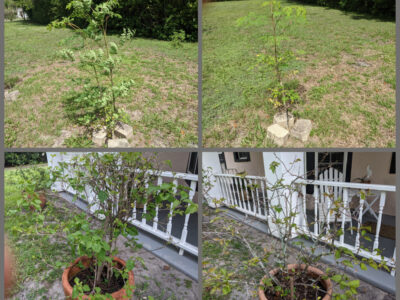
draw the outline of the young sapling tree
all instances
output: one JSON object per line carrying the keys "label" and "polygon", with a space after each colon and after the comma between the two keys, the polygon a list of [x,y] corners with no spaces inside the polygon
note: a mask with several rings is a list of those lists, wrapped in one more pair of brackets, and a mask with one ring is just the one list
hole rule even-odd
{"label": "young sapling tree", "polygon": [[[56,28],[70,28],[87,42],[85,47],[77,60],[75,51],[71,49],[63,49],[60,53],[63,58],[77,64],[80,68],[88,73],[90,77],[77,77],[73,79],[74,85],[83,86],[82,90],[74,94],[68,103],[70,107],[65,109],[76,118],[79,124],[84,126],[91,130],[100,130],[105,129],[107,135],[107,139],[112,139],[116,126],[122,121],[126,119],[126,115],[122,109],[117,107],[117,102],[118,98],[126,96],[130,88],[134,84],[133,80],[127,80],[117,83],[115,77],[121,59],[119,55],[119,49],[116,43],[109,40],[107,29],[108,23],[111,18],[120,19],[122,16],[114,12],[115,9],[119,4],[118,0],[109,0],[98,4],[91,0],[73,0],[67,5],[67,9],[71,10],[71,15],[55,21],[49,24],[49,29]],[[80,27],[78,24],[83,24],[87,27]]]}
{"label": "young sapling tree", "polygon": [[265,45],[265,50],[257,55],[257,64],[265,67],[266,74],[268,75],[272,72],[274,76],[272,87],[267,88],[270,95],[268,101],[273,104],[275,108],[286,112],[288,121],[289,109],[296,103],[300,101],[300,96],[294,89],[287,88],[286,81],[287,71],[295,57],[294,52],[287,43],[290,39],[290,33],[296,25],[300,25],[306,21],[306,10],[303,6],[284,5],[278,0],[263,2],[262,7],[266,9],[266,14],[260,15],[252,13],[237,20],[237,26],[266,26],[265,35],[261,38]]}

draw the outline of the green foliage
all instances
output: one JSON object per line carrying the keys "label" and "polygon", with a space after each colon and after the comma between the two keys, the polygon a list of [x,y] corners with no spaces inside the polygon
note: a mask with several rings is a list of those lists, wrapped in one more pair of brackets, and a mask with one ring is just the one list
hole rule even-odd
{"label": "green foliage", "polygon": [[[187,41],[197,41],[197,30],[198,26],[197,9],[198,4],[197,0],[190,0],[186,1],[178,0],[170,0],[166,1],[162,0],[147,1],[125,0],[120,0],[113,10],[123,18],[114,18],[109,20],[108,25],[109,30],[122,32],[123,28],[128,28],[133,31],[139,36],[167,40],[176,32],[183,30],[186,34]],[[68,0],[32,0],[32,6],[27,11],[30,18],[33,22],[41,24],[47,24],[55,20],[70,16],[70,12],[67,8]],[[87,2],[86,8],[90,6],[94,7],[108,1],[100,0]],[[77,24],[84,27],[89,23],[85,17],[77,21]]]}
{"label": "green foliage", "polygon": [[[70,16],[54,21],[49,25],[49,29],[58,28],[71,27],[84,41],[89,40],[96,46],[92,47],[87,47],[80,57],[78,65],[81,70],[90,74],[90,77],[79,77],[73,78],[73,82],[78,86],[84,87],[81,90],[72,92],[72,95],[66,99],[65,104],[67,115],[80,125],[85,127],[91,131],[101,128],[106,128],[108,138],[112,138],[114,130],[118,123],[125,119],[123,110],[116,107],[116,102],[118,98],[126,96],[134,83],[133,80],[129,80],[115,83],[115,74],[121,59],[118,54],[118,47],[115,43],[108,40],[107,29],[109,19],[122,19],[121,15],[114,11],[119,4],[117,0],[109,0],[94,6],[93,0],[75,0],[68,3],[67,8],[71,12]],[[68,61],[75,62],[76,58],[73,49],[64,49],[59,52],[59,56]],[[86,28],[80,28],[75,21],[83,21],[88,24]],[[126,35],[123,36],[125,42]]]}
{"label": "green foliage", "polygon": [[325,6],[333,8],[337,8],[349,11],[359,12],[380,17],[387,17],[393,19],[395,18],[395,0],[339,0],[341,1],[333,0],[298,0],[301,2],[311,4],[316,4],[321,6]]}
{"label": "green foliage", "polygon": [[268,28],[265,35],[261,38],[265,43],[265,51],[261,53],[257,54],[257,63],[265,67],[267,72],[271,71],[274,72],[275,78],[272,88],[267,89],[271,96],[268,101],[273,103],[274,107],[288,111],[291,106],[300,100],[298,93],[293,90],[285,88],[284,80],[288,66],[294,60],[295,56],[293,50],[288,45],[289,35],[294,26],[304,23],[306,19],[306,11],[304,7],[298,6],[286,6],[282,5],[281,1],[273,0],[262,3],[262,7],[266,7],[266,15],[258,16],[252,13],[237,20],[237,26],[259,26],[268,22]]}
{"label": "green foliage", "polygon": [[[137,234],[137,228],[130,225],[129,221],[138,204],[146,205],[146,212],[142,213],[142,218],[149,219],[154,217],[157,209],[168,209],[172,215],[197,212],[197,205],[188,199],[188,187],[167,183],[157,185],[158,172],[154,162],[154,157],[145,157],[140,153],[135,152],[121,153],[91,153],[73,157],[69,162],[61,162],[53,171],[64,185],[76,191],[75,199],[79,197],[84,200],[90,199],[88,206],[88,210],[101,221],[101,226],[94,226],[87,214],[76,215],[67,225],[64,230],[67,235],[68,242],[75,256],[86,256],[92,259],[95,266],[95,280],[97,284],[101,281],[106,285],[113,273],[108,271],[106,281],[100,276],[104,268],[112,269],[112,256],[118,256],[118,251],[116,243],[119,236],[127,237],[127,244],[135,248],[141,247],[134,238]],[[126,270],[122,271],[122,276],[134,267],[134,262],[128,260]],[[84,287],[78,284],[76,293],[82,292]]]}
{"label": "green foliage", "polygon": [[64,143],[67,148],[88,148],[92,146],[93,146],[93,142],[85,136],[83,135],[79,135],[77,136],[73,136],[65,140]]}
{"label": "green foliage", "polygon": [[129,28],[123,28],[123,32],[121,34],[120,39],[121,45],[124,45],[125,43],[126,42],[133,39],[136,33],[136,30],[132,30]]}
{"label": "green foliage", "polygon": [[178,31],[180,32],[174,32],[172,36],[171,37],[171,44],[173,48],[179,48],[183,46],[182,42],[183,43],[185,39],[185,32],[182,30]]}
{"label": "green foliage", "polygon": [[6,0],[4,3],[4,17],[6,20],[13,21],[17,16],[17,12],[16,10],[18,6],[15,0]]}
{"label": "green foliage", "polygon": [[300,102],[301,99],[298,93],[294,90],[285,89],[283,86],[277,86],[277,87],[269,89],[270,95],[271,95],[268,101],[273,104],[275,108],[288,110],[293,104]]}
{"label": "green foliage", "polygon": [[11,167],[25,165],[33,164],[46,163],[47,161],[47,157],[45,152],[5,152],[5,167]]}
{"label": "green foliage", "polygon": [[[279,159],[270,163],[269,168],[273,175],[266,178],[265,183],[265,193],[271,195],[269,204],[268,212],[265,216],[266,225],[276,239],[271,237],[262,251],[256,249],[261,245],[254,245],[247,236],[248,231],[237,229],[242,226],[235,220],[222,213],[224,210],[215,209],[215,216],[209,220],[207,234],[215,232],[213,240],[205,243],[204,252],[210,255],[203,260],[206,266],[203,272],[203,281],[207,296],[211,299],[230,293],[233,288],[251,285],[251,280],[244,282],[240,281],[241,277],[230,272],[230,266],[218,264],[218,269],[209,264],[218,256],[231,253],[231,245],[235,242],[240,243],[248,252],[248,257],[239,261],[244,268],[259,268],[261,274],[266,276],[258,287],[269,295],[276,295],[285,300],[300,299],[301,295],[296,293],[296,286],[301,285],[308,280],[309,275],[302,270],[312,266],[318,266],[322,258],[333,254],[336,265],[341,267],[333,269],[328,267],[323,270],[325,273],[314,278],[314,280],[330,279],[333,283],[332,299],[354,299],[357,294],[360,281],[349,276],[345,271],[359,267],[364,271],[369,267],[389,270],[383,257],[378,263],[372,259],[363,258],[358,255],[362,247],[353,251],[345,247],[339,247],[336,243],[345,234],[340,225],[343,214],[347,213],[345,204],[341,198],[335,198],[334,194],[325,193],[325,197],[329,197],[331,205],[328,212],[331,216],[330,224],[319,224],[319,233],[314,235],[309,230],[314,224],[314,220],[308,221],[306,217],[303,223],[298,221],[304,210],[302,201],[296,201],[301,193],[303,184],[298,182],[299,177],[288,180],[286,175],[294,176],[292,172],[295,163],[300,163],[300,159],[286,165]],[[357,236],[370,241],[367,234],[372,229],[359,224],[354,227]],[[205,170],[203,180],[206,187],[204,194],[207,201],[211,201],[207,192],[210,188],[209,174]],[[260,186],[248,183],[240,185],[248,188],[247,194],[252,194],[252,189],[258,189],[254,192],[259,192]],[[302,269],[294,270],[288,270],[288,262],[302,265]],[[294,253],[290,248],[295,236],[300,239],[294,243],[297,248]],[[369,191],[360,190],[361,199],[365,198]],[[360,222],[356,216],[350,215],[354,223]],[[376,249],[374,255],[380,256],[380,250]],[[275,276],[269,273],[272,269],[276,270]],[[218,251],[210,253],[216,246]],[[231,259],[236,263],[238,258]],[[219,222],[212,228],[214,222]],[[247,180],[244,174],[243,180]]]}

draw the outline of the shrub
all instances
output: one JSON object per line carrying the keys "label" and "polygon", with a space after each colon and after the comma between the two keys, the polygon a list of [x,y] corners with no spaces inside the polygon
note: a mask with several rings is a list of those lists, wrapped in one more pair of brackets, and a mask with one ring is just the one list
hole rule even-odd
{"label": "shrub", "polygon": [[10,21],[13,21],[16,17],[16,10],[12,8],[6,8],[4,11],[4,18]]}
{"label": "shrub", "polygon": [[[171,38],[174,33],[183,30],[186,34],[186,41],[197,41],[197,35],[198,22],[197,13],[198,0],[156,0],[152,1],[146,0],[120,0],[118,8],[114,11],[123,18],[111,20],[108,25],[108,29],[112,31],[122,32],[123,28],[129,28],[136,32],[137,36],[167,40]],[[30,20],[36,23],[43,24],[47,24],[57,19],[68,16],[72,13],[65,8],[69,0],[33,0],[31,8],[27,10]],[[84,20],[80,20],[77,25],[84,27],[87,25]],[[93,1],[93,6],[106,2],[103,0]]]}
{"label": "shrub", "polygon": [[5,166],[7,167],[11,167],[25,165],[33,164],[46,163],[47,161],[46,153],[44,152],[28,152],[22,153],[10,152],[6,152],[5,155]]}

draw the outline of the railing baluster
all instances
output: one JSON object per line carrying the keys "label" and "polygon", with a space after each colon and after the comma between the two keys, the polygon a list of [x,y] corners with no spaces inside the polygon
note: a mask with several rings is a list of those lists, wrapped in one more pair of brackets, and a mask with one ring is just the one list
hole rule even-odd
{"label": "railing baluster", "polygon": [[302,190],[303,199],[302,203],[303,207],[302,211],[303,213],[303,227],[306,232],[310,231],[309,230],[308,227],[308,223],[306,211],[306,186],[304,183],[301,188]]}
{"label": "railing baluster", "polygon": [[238,183],[240,184],[238,184],[242,198],[242,203],[244,211],[245,210],[247,210],[246,207],[247,207],[245,203],[246,202],[244,197],[243,195],[243,191],[242,182],[241,178],[238,178]]}
{"label": "railing baluster", "polygon": [[[182,231],[180,242],[182,244],[186,243],[187,234],[188,232],[188,224],[190,216],[190,214],[186,214],[185,216],[185,220],[184,225]],[[196,189],[196,184],[198,184],[194,181],[191,181],[189,195],[189,200],[192,200],[194,196]],[[180,255],[183,255],[184,251],[182,248],[181,248],[179,252]]]}
{"label": "railing baluster", "polygon": [[247,181],[247,179],[246,178],[242,178],[241,183],[242,181],[243,187],[243,191],[246,198],[245,200],[247,200],[246,203],[246,210],[250,212],[251,212],[250,203],[250,196],[248,192]]}
{"label": "railing baluster", "polygon": [[[382,191],[380,196],[379,209],[377,224],[376,229],[376,234],[373,246],[373,251],[374,251],[378,248],[379,244],[379,236],[381,225],[382,220],[383,210],[385,204],[386,198],[386,192]],[[372,210],[372,207],[371,208]]]}
{"label": "railing baluster", "polygon": [[[171,237],[172,224],[172,220],[173,204],[171,203],[170,211],[169,215],[169,220],[167,225],[167,229],[166,232],[169,238]],[[176,194],[176,188],[178,184],[178,181],[175,177],[173,180],[174,187],[173,190],[174,194]]]}
{"label": "railing baluster", "polygon": [[269,212],[267,210],[267,202],[268,200],[265,195],[266,195],[264,185],[264,180],[259,181],[261,182],[261,186],[263,198],[262,197],[264,210],[264,215],[267,216],[269,215]]}
{"label": "railing baluster", "polygon": [[[143,210],[142,219],[142,223],[145,224],[146,224],[147,219],[146,218],[145,216],[147,211],[147,203],[148,202],[144,203]],[[146,190],[148,187],[148,182],[146,182],[145,184]]]}
{"label": "railing baluster", "polygon": [[228,201],[227,202],[229,203],[229,207],[231,207],[233,203],[232,204],[232,200],[228,193],[228,187],[227,180],[224,176],[222,179],[223,179],[223,183],[225,192],[225,196]]}
{"label": "railing baluster", "polygon": [[228,202],[227,202],[228,200],[226,196],[223,183],[222,178],[223,177],[218,176],[216,177],[218,182],[221,189],[222,195],[224,199],[224,203],[229,206]]}
{"label": "railing baluster", "polygon": [[[260,180],[255,180],[256,184],[255,182],[256,187],[255,185],[255,190],[257,201],[258,212],[259,216],[261,214],[261,210],[259,198],[259,191],[258,189]],[[256,209],[256,213],[257,215],[257,211]]]}
{"label": "railing baluster", "polygon": [[355,243],[355,247],[357,251],[360,249],[360,229],[362,221],[363,213],[363,208],[365,200],[366,194],[367,193],[363,190],[360,190],[360,208],[358,222],[356,239]]}
{"label": "railing baluster", "polygon": [[240,208],[242,208],[242,204],[240,200],[240,194],[238,180],[234,180],[238,178],[234,177],[232,178],[233,182],[235,188],[236,186],[236,197]]}
{"label": "railing baluster", "polygon": [[234,191],[231,189],[235,186],[231,184],[231,178],[229,177],[225,178],[227,179],[227,183],[228,191],[229,195],[232,200],[233,206],[236,207],[237,207],[237,202],[236,200]]}
{"label": "railing baluster", "polygon": [[[251,201],[253,205],[252,208],[253,206],[253,212],[252,210],[254,217],[256,214],[256,201],[255,203],[256,199],[255,200],[254,192],[255,184],[254,184],[252,179],[249,179],[251,195],[252,198]],[[249,200],[249,207],[251,207],[250,202]]]}
{"label": "railing baluster", "polygon": [[[158,228],[158,219],[159,221],[158,216],[159,207],[157,204],[156,209],[156,211],[155,216],[153,220],[153,230],[157,230]],[[163,180],[161,176],[158,176],[157,182],[157,186],[160,186],[162,184]]]}
{"label": "railing baluster", "polygon": [[318,222],[319,224],[318,219],[318,208],[319,204],[318,197],[318,186],[316,185],[314,185],[314,234],[317,235],[318,235]]}
{"label": "railing baluster", "polygon": [[345,188],[343,190],[343,206],[344,211],[342,212],[342,216],[341,227],[342,233],[340,236],[340,244],[343,245],[344,243],[345,226],[345,222],[347,210],[348,204],[348,190],[349,189]]}
{"label": "railing baluster", "polygon": [[[396,246],[394,249],[394,253],[392,259],[394,263],[395,266],[396,264]],[[391,276],[395,276],[396,275],[396,271],[394,266],[391,271]]]}
{"label": "railing baluster", "polygon": [[226,177],[224,178],[226,191],[227,193],[227,197],[229,197],[230,201],[230,203],[231,207],[235,207],[235,201],[232,195],[231,190],[230,182],[229,177]]}

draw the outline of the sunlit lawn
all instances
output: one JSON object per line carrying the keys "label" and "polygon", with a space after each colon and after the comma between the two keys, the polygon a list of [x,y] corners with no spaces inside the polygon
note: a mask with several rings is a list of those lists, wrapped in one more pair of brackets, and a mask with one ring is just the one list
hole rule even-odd
{"label": "sunlit lawn", "polygon": [[[310,139],[305,145],[298,141],[290,139],[287,146],[308,147],[395,147],[395,22],[376,19],[332,9],[307,5],[307,23],[296,27],[291,34],[289,46],[295,53],[297,58],[288,68],[292,70],[298,69],[298,73],[289,72],[289,80],[298,81],[302,103],[293,109],[297,117],[311,119],[314,124]],[[249,146],[258,147],[275,146],[266,137],[266,128],[271,125],[275,111],[267,101],[267,87],[272,79],[272,73],[261,67],[255,67],[256,55],[264,50],[264,42],[260,39],[265,33],[267,24],[245,28],[235,26],[237,19],[250,13],[265,14],[265,8],[261,8],[262,0],[210,2],[204,6],[203,17],[203,146],[208,147]],[[294,1],[289,4],[300,4]]]}
{"label": "sunlit lawn", "polygon": [[[80,72],[74,64],[62,62],[57,54],[59,50],[71,45],[79,46],[81,42],[69,40],[73,33],[69,30],[58,30],[48,31],[45,26],[38,26],[19,21],[5,23],[5,80],[6,85],[14,80],[16,83],[11,90],[19,90],[21,94],[18,100],[5,103],[5,147],[51,147],[60,135],[62,130],[68,130],[77,135],[82,132],[66,114],[63,102],[71,90],[79,88],[71,81]],[[133,127],[135,139],[133,147],[192,147],[197,145],[197,43],[183,43],[182,47],[174,48],[170,42],[136,38],[119,47],[122,54],[121,68],[116,74],[116,82],[133,78],[135,83],[127,97],[119,100],[119,106],[125,108],[130,120],[129,124]]]}

